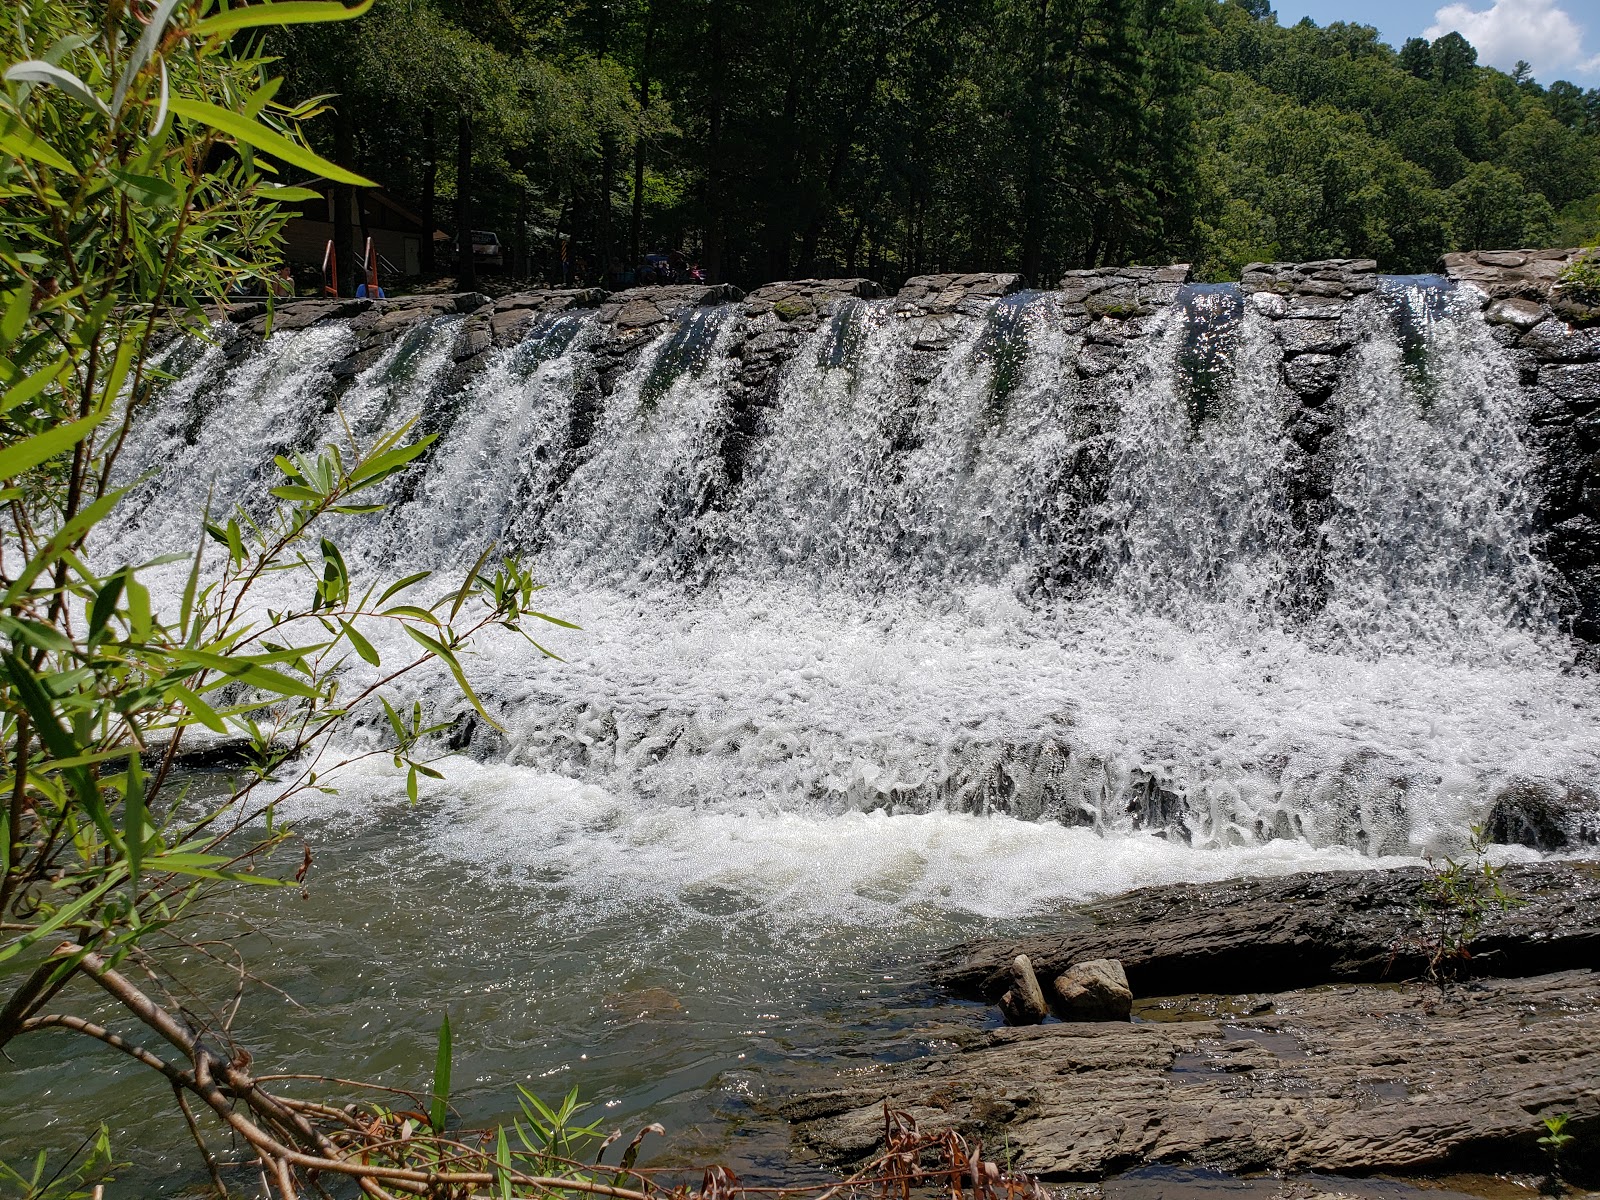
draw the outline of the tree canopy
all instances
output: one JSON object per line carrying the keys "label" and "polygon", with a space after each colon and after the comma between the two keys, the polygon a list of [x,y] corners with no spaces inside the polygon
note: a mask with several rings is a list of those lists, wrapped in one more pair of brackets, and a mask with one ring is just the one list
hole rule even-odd
{"label": "tree canopy", "polygon": [[1388,47],[1371,27],[1346,23],[1281,25],[1263,0],[722,0],[383,0],[362,21],[278,31],[274,45],[299,96],[337,95],[338,118],[318,131],[321,151],[379,181],[432,225],[452,230],[464,220],[499,231],[519,272],[605,283],[650,251],[680,250],[713,277],[748,285],[792,275],[866,274],[890,283],[927,270],[1015,269],[1046,285],[1064,268],[1190,258],[1205,277],[1229,278],[1248,260],[1372,256],[1388,271],[1427,270],[1449,248],[1584,242],[1600,232],[1600,90],[1486,68],[1459,33]]}

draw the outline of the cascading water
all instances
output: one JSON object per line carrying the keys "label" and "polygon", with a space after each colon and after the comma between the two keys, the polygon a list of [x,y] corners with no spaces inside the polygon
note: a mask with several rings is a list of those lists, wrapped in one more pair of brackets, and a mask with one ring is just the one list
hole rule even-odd
{"label": "cascading water", "polygon": [[[1009,930],[1063,902],[1155,882],[1398,862],[1456,848],[1511,781],[1590,781],[1600,775],[1599,687],[1569,666],[1534,528],[1535,476],[1512,366],[1471,305],[1426,279],[1386,283],[1336,320],[1256,303],[1230,288],[1193,288],[1150,317],[1092,316],[1057,293],[1028,293],[925,312],[891,301],[847,300],[798,333],[738,306],[698,309],[643,335],[585,312],[531,318],[521,340],[462,365],[462,317],[421,320],[370,352],[359,324],[330,321],[255,344],[229,330],[168,352],[174,381],[137,423],[120,465],[137,488],[99,554],[136,560],[192,549],[202,509],[260,501],[275,455],[414,419],[440,439],[415,469],[387,483],[388,514],[340,518],[336,533],[355,572],[385,578],[433,567],[441,595],[492,541],[531,555],[549,585],[545,608],[583,627],[543,637],[556,662],[508,634],[480,640],[465,664],[506,733],[461,717],[450,758],[414,809],[384,761],[335,772],[339,791],[281,812],[316,849],[309,898],[259,901],[291,953],[254,964],[310,1010],[237,1030],[262,1062],[417,1086],[406,1065],[430,1061],[441,1008],[457,1030],[457,1100],[470,1121],[504,1118],[513,1077],[546,1096],[576,1082],[614,1121],[665,1121],[686,1160],[764,1158],[788,1144],[748,1102],[774,1071],[838,1053],[902,1054],[917,960],[960,935]],[[77,1123],[84,1094],[50,1091],[57,1064],[17,1069],[29,1122]],[[95,1111],[141,1112],[112,1082]],[[400,697],[453,696],[442,677]]]}
{"label": "cascading water", "polygon": [[1549,621],[1543,568],[1535,556],[1533,458],[1521,435],[1525,422],[1515,368],[1470,312],[1477,306],[1451,292],[1444,280],[1419,277],[1391,282],[1365,314],[1353,361],[1334,398],[1341,431],[1334,460],[1332,514],[1325,528],[1330,589],[1324,621],[1328,631],[1361,647],[1402,652],[1426,642],[1446,647],[1481,646],[1524,636]]}
{"label": "cascading water", "polygon": [[[1273,325],[1232,287],[1188,287],[1133,345],[1120,322],[1072,316],[1051,293],[1021,293],[942,324],[936,338],[885,301],[843,303],[794,347],[769,402],[741,425],[734,390],[743,320],[736,306],[695,310],[668,324],[603,398],[591,371],[604,331],[582,314],[544,318],[463,384],[451,371],[456,317],[416,324],[327,407],[325,370],[349,336],[335,324],[285,336],[231,366],[221,345],[193,360],[142,428],[130,462],[182,464],[159,480],[164,503],[127,524],[125,548],[176,536],[205,501],[248,494],[276,452],[415,416],[441,439],[424,464],[396,486],[382,524],[350,522],[345,534],[370,561],[458,569],[492,541],[536,554],[565,614],[589,631],[560,641],[560,664],[493,647],[483,686],[507,715],[508,735],[479,738],[473,754],[586,779],[654,803],[755,805],[759,811],[1001,812],[1116,834],[1145,829],[1207,847],[1283,840],[1402,855],[1454,844],[1512,777],[1588,777],[1597,762],[1594,738],[1568,736],[1531,522],[1530,455],[1521,442],[1513,370],[1471,308],[1434,280],[1391,280],[1353,314],[1356,344],[1318,418],[1335,427],[1316,468],[1332,481],[1319,507],[1295,507],[1306,456],[1288,432],[1308,409],[1284,383]],[[1111,370],[1076,370],[1097,354],[1113,355]],[[728,445],[742,426],[746,445],[734,470]]]}

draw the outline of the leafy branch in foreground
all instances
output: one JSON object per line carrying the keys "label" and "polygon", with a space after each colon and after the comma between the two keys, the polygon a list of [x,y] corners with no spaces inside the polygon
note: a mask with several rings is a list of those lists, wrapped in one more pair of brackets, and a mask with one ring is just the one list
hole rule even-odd
{"label": "leafy branch in foreground", "polygon": [[[227,1190],[197,1113],[249,1148],[272,1188],[285,1197],[320,1188],[318,1173],[346,1174],[377,1195],[365,1151],[328,1138],[317,1104],[274,1096],[246,1073],[251,1056],[231,1036],[240,1001],[200,993],[183,954],[216,960],[198,926],[214,901],[236,888],[301,883],[311,860],[275,872],[272,855],[291,835],[274,820],[276,807],[302,790],[323,787],[335,731],[381,708],[389,730],[355,755],[391,754],[414,798],[430,723],[417,706],[403,719],[385,694],[403,676],[438,663],[487,721],[462,667],[462,651],[484,628],[553,619],[531,608],[538,585],[518,562],[481,559],[441,596],[419,600],[426,573],[385,586],[354,581],[338,546],[320,532],[327,516],[377,511],[376,489],[428,448],[405,424],[376,440],[280,460],[272,506],[207,520],[191,554],[142,564],[105,566],[96,533],[125,495],[114,483],[118,452],[158,381],[150,351],[167,321],[204,336],[205,310],[238,281],[275,267],[286,203],[312,194],[276,183],[277,162],[354,184],[364,181],[308,151],[298,129],[320,104],[281,105],[264,59],[234,43],[273,23],[342,20],[365,10],[325,0],[229,7],[207,0],[102,5],[50,2],[12,6],[0,37],[0,681],[0,1044],[52,1030],[91,1038],[163,1074],[220,1192]],[[196,739],[244,735],[255,749],[254,764],[221,799],[202,803],[180,784],[182,754]],[[6,1175],[30,1194],[67,1194],[107,1159],[96,1143],[86,1165]],[[113,1028],[57,1007],[80,982],[114,1002]],[[139,1040],[152,1035],[168,1046],[165,1059]],[[174,605],[157,602],[172,575]]]}

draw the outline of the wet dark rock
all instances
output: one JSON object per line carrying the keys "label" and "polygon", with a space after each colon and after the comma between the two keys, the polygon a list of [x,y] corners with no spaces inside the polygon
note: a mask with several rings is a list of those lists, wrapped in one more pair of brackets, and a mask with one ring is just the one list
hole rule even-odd
{"label": "wet dark rock", "polygon": [[1455,282],[1473,284],[1492,301],[1514,296],[1543,303],[1548,299],[1552,287],[1568,264],[1583,252],[1581,248],[1503,251],[1470,251],[1445,254],[1438,269]]}
{"label": "wet dark rock", "polygon": [[907,280],[896,294],[897,308],[916,308],[929,313],[952,312],[968,297],[994,299],[1021,291],[1026,285],[1022,276],[1014,273],[973,273],[917,276]]}
{"label": "wet dark rock", "polygon": [[1336,301],[1373,291],[1377,285],[1377,262],[1370,259],[1333,259],[1306,263],[1250,263],[1243,269],[1240,282],[1245,292],[1271,291],[1282,295]]}
{"label": "wet dark rock", "polygon": [[1126,1021],[1131,1019],[1133,997],[1122,964],[1114,959],[1096,959],[1077,963],[1058,976],[1051,985],[1049,1000],[1053,1012],[1064,1021],[1077,1022]]}
{"label": "wet dark rock", "polygon": [[1514,781],[1496,795],[1485,825],[1485,832],[1491,841],[1502,844],[1520,844],[1547,852],[1600,844],[1600,797],[1592,790],[1579,785],[1540,780],[1523,779]]}
{"label": "wet dark rock", "polygon": [[1296,356],[1305,354],[1334,355],[1342,354],[1354,344],[1354,339],[1343,327],[1343,323],[1309,318],[1286,318],[1275,323],[1274,328],[1286,356]]}
{"label": "wet dark rock", "polygon": [[1287,298],[1286,316],[1299,319],[1333,321],[1343,319],[1348,311],[1348,305],[1344,300],[1323,296],[1296,294]]}
{"label": "wet dark rock", "polygon": [[[261,760],[251,739],[244,737],[227,737],[201,742],[191,737],[186,744],[180,742],[180,750],[173,758],[173,767],[180,772],[214,773],[233,773],[259,764]],[[150,747],[149,751],[141,756],[141,761],[152,769],[165,759],[168,742]]]}
{"label": "wet dark rock", "polygon": [[1088,378],[1099,378],[1109,374],[1122,364],[1126,358],[1126,351],[1122,348],[1096,343],[1091,343],[1084,346],[1076,362],[1076,368],[1079,375]]}
{"label": "wet dark rock", "polygon": [[1536,301],[1516,297],[1512,297],[1493,302],[1485,312],[1485,320],[1494,325],[1508,326],[1521,330],[1532,329],[1548,317],[1549,311],[1545,305]]}
{"label": "wet dark rock", "polygon": [[1080,306],[1092,316],[1132,317],[1148,315],[1160,307],[1173,303],[1181,286],[1189,281],[1192,272],[1188,263],[1159,267],[1114,267],[1067,271],[1057,285],[1061,304],[1070,307]]}
{"label": "wet dark rock", "polygon": [[1009,988],[1000,996],[999,1006],[1006,1023],[1014,1026],[1039,1024],[1050,1014],[1043,991],[1026,955],[1018,955],[1011,963]]}
{"label": "wet dark rock", "polygon": [[[1286,877],[1147,888],[1068,912],[1055,930],[1023,937],[982,939],[953,948],[931,967],[935,980],[961,995],[993,1003],[1004,989],[1004,972],[1017,954],[1026,954],[1040,977],[1051,978],[1078,962],[1102,957],[1121,960],[1136,998],[1207,990],[1222,993],[1279,990],[1331,982],[1399,980],[1421,974],[1426,959],[1412,940],[1419,932],[1415,914],[1426,870],[1412,869],[1311,873]],[[1504,869],[1504,882],[1524,903],[1506,912],[1492,912],[1472,948],[1471,969],[1488,975],[1519,976],[1579,967],[1600,969],[1600,863],[1513,864]]]}
{"label": "wet dark rock", "polygon": [[481,326],[465,328],[457,339],[452,351],[453,360],[460,363],[484,353],[491,348],[493,341],[491,331]]}
{"label": "wet dark rock", "polygon": [[[1139,1024],[1054,1024],[983,1032],[946,1026],[928,1032],[958,1048],[794,1097],[779,1108],[794,1123],[797,1139],[833,1163],[859,1162],[881,1148],[884,1103],[911,1116],[925,1133],[954,1129],[989,1146],[1004,1145],[1018,1169],[1049,1179],[1092,1179],[1150,1163],[1197,1163],[1232,1171],[1410,1172],[1447,1169],[1540,1170],[1540,1115],[1566,1111],[1578,1147],[1592,1145],[1600,1127],[1600,976],[1580,970],[1527,979],[1482,981],[1453,989],[1341,986],[1271,995],[1188,996],[1161,1006],[1139,1006]],[[1574,1154],[1568,1167],[1579,1175],[1593,1166]]]}
{"label": "wet dark rock", "polygon": [[1330,394],[1338,383],[1339,373],[1339,359],[1333,355],[1318,353],[1305,353],[1284,362],[1284,373],[1289,386],[1302,397],[1324,398]]}
{"label": "wet dark rock", "polygon": [[1577,326],[1589,327],[1600,324],[1600,304],[1591,299],[1552,288],[1549,303],[1556,316]]}
{"label": "wet dark rock", "polygon": [[1600,403],[1600,361],[1575,364],[1560,364],[1545,366],[1539,371],[1539,383],[1554,396],[1562,401],[1582,403],[1586,405]]}
{"label": "wet dark rock", "polygon": [[1264,316],[1273,319],[1280,319],[1288,315],[1289,303],[1283,296],[1273,291],[1262,290],[1250,293],[1249,300],[1251,307]]}
{"label": "wet dark rock", "polygon": [[323,321],[355,317],[370,310],[374,302],[364,299],[307,298],[281,301],[269,314],[264,306],[251,305],[239,311],[252,311],[250,317],[239,322],[245,330],[259,337],[265,337],[269,320],[273,332],[285,332],[303,329]]}
{"label": "wet dark rock", "polygon": [[740,308],[747,318],[764,316],[769,313],[782,322],[815,327],[815,318],[829,314],[840,301],[856,299],[867,300],[880,298],[886,294],[881,285],[866,278],[845,278],[841,279],[811,279],[774,283],[763,286],[748,294]]}
{"label": "wet dark rock", "polygon": [[694,308],[739,302],[745,294],[731,285],[664,285],[629,289],[610,296],[597,307],[600,320],[621,330],[641,330],[663,323],[684,311]]}
{"label": "wet dark rock", "polygon": [[1572,363],[1600,361],[1600,329],[1577,329],[1563,321],[1553,318],[1534,325],[1518,342],[1519,347],[1546,361]]}

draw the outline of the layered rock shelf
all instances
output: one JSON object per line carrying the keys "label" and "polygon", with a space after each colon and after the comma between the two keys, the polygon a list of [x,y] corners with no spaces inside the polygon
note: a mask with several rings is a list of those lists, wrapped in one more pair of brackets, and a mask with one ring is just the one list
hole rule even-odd
{"label": "layered rock shelf", "polygon": [[1019,1169],[1051,1180],[1094,1179],[1148,1164],[1193,1164],[1222,1170],[1338,1173],[1541,1170],[1541,1116],[1564,1112],[1580,1145],[1600,1130],[1600,975],[1574,971],[1527,979],[1484,981],[1442,995],[1430,988],[1340,986],[1266,994],[1182,995],[1140,1005],[1137,1024],[1062,1023],[981,1032],[950,1027],[921,1033],[943,1039],[948,1051],[790,1099],[783,1106],[800,1142],[830,1162],[846,1164],[870,1157],[881,1145],[884,1103],[909,1114],[926,1133],[953,1128],[993,1149],[1003,1147]]}
{"label": "layered rock shelf", "polygon": [[[1472,977],[1445,984],[1417,982],[1420,870],[1331,873],[1147,889],[1065,914],[1045,933],[958,946],[934,966],[934,978],[960,995],[991,1002],[1014,982],[1018,954],[1044,978],[1114,956],[1123,964],[1135,998],[1132,1023],[1076,1020],[1000,1029],[948,1022],[909,1032],[935,1053],[792,1096],[781,1105],[800,1141],[831,1162],[850,1163],[872,1154],[881,1135],[883,1105],[907,1112],[925,1132],[952,1128],[991,1147],[1005,1145],[1019,1168],[1052,1179],[1094,1179],[1149,1164],[1188,1164],[1239,1172],[1430,1172],[1465,1169],[1538,1171],[1544,1164],[1536,1143],[1543,1116],[1565,1112],[1580,1143],[1600,1131],[1600,863],[1545,863],[1508,868],[1503,879],[1523,903],[1492,918],[1470,947]],[[1591,1171],[1595,1155],[1585,1150],[1572,1165]]]}
{"label": "layered rock shelf", "polygon": [[[1398,980],[1419,976],[1427,964],[1416,940],[1416,914],[1427,872],[1418,867],[1384,871],[1326,872],[1202,885],[1173,885],[1137,890],[1117,899],[1076,909],[1048,932],[1015,939],[987,939],[954,948],[933,967],[936,981],[960,995],[993,1003],[1003,991],[1012,959],[1025,954],[1041,979],[1057,975],[1079,961],[1102,959],[1120,960],[1136,998],[1183,992],[1263,991],[1344,982]],[[1476,939],[1470,969],[1501,976],[1530,975],[1579,967],[1600,970],[1600,866],[1551,863],[1509,865],[1502,877],[1521,903],[1507,911],[1491,911]]]}

